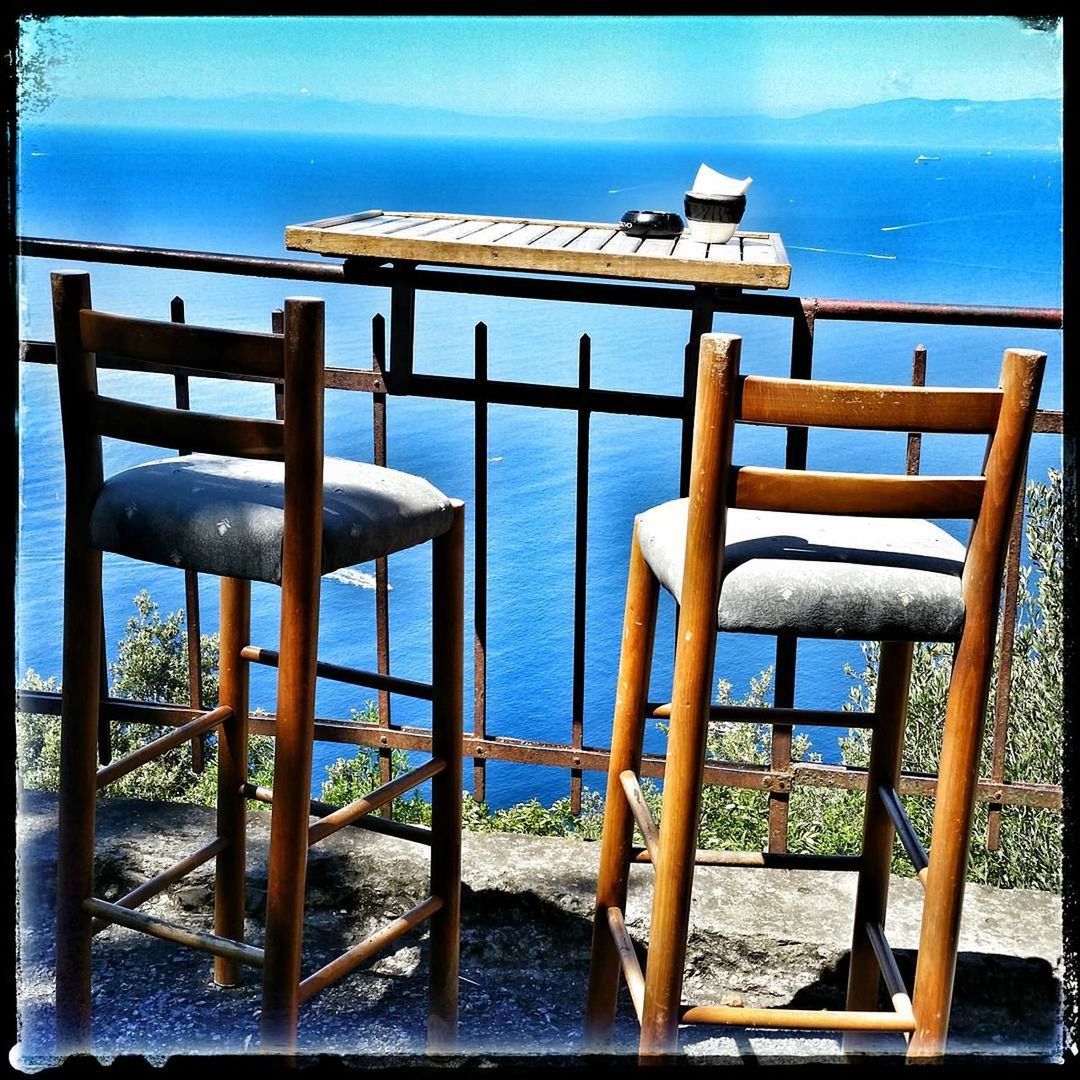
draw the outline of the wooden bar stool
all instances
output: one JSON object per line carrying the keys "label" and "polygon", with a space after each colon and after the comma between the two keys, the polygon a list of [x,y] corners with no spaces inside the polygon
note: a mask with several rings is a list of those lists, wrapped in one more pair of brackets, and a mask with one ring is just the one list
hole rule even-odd
{"label": "wooden bar stool", "polygon": [[[592,1050],[610,1045],[621,967],[641,1024],[640,1053],[649,1060],[677,1052],[679,1024],[699,1022],[751,1027],[844,1031],[850,1049],[854,1032],[896,1031],[908,1037],[908,1057],[938,1057],[945,1049],[983,724],[991,671],[1003,561],[1045,363],[1044,353],[1007,350],[998,389],[937,389],[873,386],[738,375],[741,338],[711,333],[702,338],[689,498],[664,504],[635,518],[595,912],[586,1030]],[[694,863],[798,866],[799,856],[697,851],[697,832],[717,630],[883,641],[871,754],[846,1009],[831,1012],[683,1004],[681,995]],[[880,476],[731,466],[734,421],[779,425],[989,434],[982,477]],[[945,720],[929,864],[896,796],[914,640],[953,640],[956,650]],[[639,790],[639,774],[658,593],[661,584],[681,603],[660,827],[655,826]],[[913,999],[908,996],[883,932],[894,830],[898,831],[926,889]],[[644,978],[623,922],[630,860],[651,862],[655,875],[648,957]],[[968,548],[930,523],[925,517],[972,519]],[[892,998],[893,1011],[877,1011],[881,975]],[[746,721],[768,720],[777,710],[747,709]],[[635,855],[631,845],[636,821],[647,847]],[[784,723],[798,722],[798,715],[784,709]]]}
{"label": "wooden bar stool", "polygon": [[[418,476],[323,456],[323,301],[306,297],[285,300],[283,334],[244,333],[120,317],[91,310],[89,275],[59,272],[52,280],[67,490],[56,968],[58,1043],[64,1053],[90,1049],[91,936],[113,923],[214,953],[217,985],[236,985],[243,963],[262,968],[262,1051],[295,1052],[298,1006],[407,930],[431,918],[429,1049],[451,1049],[456,1038],[459,937],[464,508]],[[218,575],[221,579],[220,705],[134,753],[97,770],[102,551]],[[307,850],[315,843],[431,777],[432,782],[431,895],[372,937],[302,981],[301,954]],[[217,836],[199,851],[112,904],[92,896],[96,790],[198,733],[217,730],[219,747]],[[433,675],[430,687],[317,663],[320,575],[433,540]],[[313,824],[309,822],[316,675],[411,692],[432,701],[432,761]],[[97,393],[97,356],[122,357],[149,370],[284,381],[284,421],[245,419],[134,404]],[[248,678],[251,661],[275,663],[279,668],[273,793],[247,785]],[[244,944],[245,799],[255,795],[272,802],[265,946]],[[210,858],[216,858],[215,932],[197,933],[136,910],[138,905]],[[251,579],[282,586],[280,649],[276,653],[254,647],[249,641]],[[191,451],[103,477],[101,436]]]}

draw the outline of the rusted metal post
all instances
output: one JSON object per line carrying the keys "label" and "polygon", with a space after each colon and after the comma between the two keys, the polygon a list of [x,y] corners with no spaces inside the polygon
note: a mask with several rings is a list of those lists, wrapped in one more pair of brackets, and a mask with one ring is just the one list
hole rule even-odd
{"label": "rusted metal post", "polygon": [[[185,569],[185,599],[186,611],[189,701],[193,709],[200,711],[204,709],[201,684],[201,622],[197,572]],[[190,410],[190,388],[188,374],[178,371],[174,375],[174,389],[176,408],[184,410]],[[205,736],[198,736],[191,741],[192,771],[199,773],[203,772],[205,757]],[[170,304],[170,317],[172,322],[185,323],[185,304],[181,296],[174,296]],[[189,450],[181,449],[177,452],[182,456],[189,454]]]}
{"label": "rusted metal post", "polygon": [[[485,394],[488,374],[488,341],[486,324],[480,321],[474,329],[474,377],[477,387],[474,410],[474,498],[473,521],[474,549],[474,642],[473,657],[474,679],[473,706],[473,732],[476,739],[486,739],[486,661],[487,615],[488,431],[488,406]],[[486,761],[476,756],[473,760],[473,798],[482,803],[486,797]]]}
{"label": "rusted metal post", "polygon": [[[573,665],[572,688],[572,746],[576,749],[583,747],[583,730],[585,675],[585,633],[586,623],[589,466],[589,450],[591,410],[584,403],[578,411],[576,461],[576,497]],[[579,390],[586,401],[591,382],[591,340],[588,335],[582,335],[579,344]],[[571,813],[576,816],[581,813],[582,783],[582,769],[571,769]]]}
{"label": "rusted metal post", "polygon": [[[379,674],[388,675],[390,670],[388,556],[381,556],[375,560],[376,592],[375,599],[377,666]],[[373,456],[375,465],[386,467],[387,463],[387,396],[385,392],[372,392],[373,421]],[[385,387],[386,343],[385,318],[379,313],[372,318],[372,368],[382,379]],[[390,728],[392,720],[390,692],[381,688],[378,693],[378,723],[381,728]],[[392,749],[379,748],[380,784],[389,783],[392,773]],[[388,804],[379,809],[380,816],[389,819],[392,815],[392,805]]]}
{"label": "rusted metal post", "polygon": [[[918,432],[910,432],[907,438],[906,472],[910,475],[915,475],[919,473],[921,460],[921,443],[922,435]],[[925,347],[920,344],[913,350],[912,386],[925,386],[927,352]]]}
{"label": "rusted metal post", "polygon": [[386,375],[387,388],[396,394],[408,394],[413,371],[414,351],[416,295],[414,264],[395,262],[391,289],[390,365]]}
{"label": "rusted metal post", "polygon": [[[802,303],[800,312],[793,317],[790,368],[790,378],[808,379],[812,377],[816,302],[811,300]],[[775,656],[774,705],[783,708],[794,708],[797,661],[797,638],[790,636],[777,637]],[[768,796],[768,852],[782,853],[787,851],[788,818],[790,790],[771,789]],[[770,752],[770,766],[773,771],[785,773],[791,771],[792,724],[773,724]],[[785,468],[802,469],[806,468],[808,431],[802,427],[788,427],[786,436]]]}
{"label": "rusted metal post", "polygon": [[693,435],[694,418],[701,337],[712,330],[715,306],[713,288],[695,285],[692,308],[689,339],[684,351],[683,408],[683,420],[680,465],[680,498],[688,494]]}
{"label": "rusted metal post", "polygon": [[[275,416],[277,420],[284,420],[284,382],[280,380],[274,383]],[[284,313],[282,309],[274,309],[271,313],[271,327],[273,333],[280,334],[284,332]]]}

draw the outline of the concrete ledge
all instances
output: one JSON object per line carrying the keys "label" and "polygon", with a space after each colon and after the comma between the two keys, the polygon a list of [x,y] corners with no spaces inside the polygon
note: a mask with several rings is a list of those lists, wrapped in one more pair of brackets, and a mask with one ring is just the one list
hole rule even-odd
{"label": "concrete ledge", "polygon": [[[598,845],[556,838],[490,834],[465,834],[461,973],[461,1051],[468,1061],[572,1062],[579,1054]],[[707,1004],[737,992],[748,1006],[843,1007],[855,882],[853,874],[704,867],[697,871],[683,999]],[[1061,903],[1053,894],[968,886],[949,1050],[959,1054],[1057,1062],[1061,1057]],[[173,1054],[229,1054],[257,1050],[259,989],[254,971],[243,988],[215,989],[208,956],[113,926],[94,940],[94,1048],[99,1058],[138,1053],[159,1061]],[[380,1067],[414,1061],[424,1052],[427,936],[413,932],[373,963],[313,999],[301,1009],[300,1042],[303,1053],[340,1055],[350,1065]],[[311,851],[304,971],[312,970],[427,894],[427,848],[347,828]],[[27,792],[19,815],[19,1045],[12,1058],[27,1070],[52,1064],[56,797]],[[98,895],[110,900],[199,847],[213,834],[214,814],[205,808],[102,799],[98,813]],[[695,1026],[682,1029],[681,1045],[693,1059],[840,1060],[839,1038]],[[209,863],[142,909],[202,929],[211,929],[213,868]],[[887,930],[911,987],[922,890],[913,880],[893,879]],[[248,941],[261,946],[269,813],[249,814]],[[637,945],[646,945],[652,869],[634,866],[626,922]],[[617,1053],[634,1055],[637,1025],[623,989],[617,1032]],[[903,1053],[900,1036],[882,1036],[874,1050],[887,1056]]]}

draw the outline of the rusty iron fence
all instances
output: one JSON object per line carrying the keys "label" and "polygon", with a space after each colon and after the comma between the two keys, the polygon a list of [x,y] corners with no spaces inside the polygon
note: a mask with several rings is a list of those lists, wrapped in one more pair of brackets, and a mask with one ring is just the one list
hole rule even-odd
{"label": "rusty iron fence", "polygon": [[[381,314],[373,318],[371,364],[361,368],[327,367],[325,387],[368,393],[372,399],[375,464],[386,464],[387,400],[403,395],[473,402],[475,417],[475,494],[470,510],[474,531],[474,690],[472,731],[464,735],[464,754],[473,760],[472,788],[477,801],[485,798],[486,762],[496,760],[569,769],[572,812],[580,811],[583,770],[606,771],[608,751],[584,743],[586,569],[590,419],[598,413],[670,418],[682,421],[681,490],[685,495],[692,427],[698,345],[718,312],[783,318],[791,322],[790,377],[813,377],[815,327],[824,320],[1060,330],[1060,309],[987,307],[810,298],[740,292],[716,287],[687,287],[427,269],[408,264],[356,259],[320,262],[20,237],[17,251],[22,256],[251,277],[383,287],[390,290],[390,335]],[[569,743],[542,742],[499,735],[487,730],[487,410],[492,403],[569,410],[577,414],[572,692]],[[576,387],[489,379],[486,325],[475,326],[473,377],[416,373],[413,368],[416,295],[423,291],[687,311],[690,315],[681,395],[595,388],[591,383],[591,340],[580,337]],[[988,847],[998,847],[1002,807],[1010,804],[1061,810],[1061,786],[1005,780],[1005,758],[1023,514],[1022,495],[1016,509],[1006,568],[997,690],[993,710],[990,776],[980,778],[976,797],[989,805]],[[389,669],[389,613],[386,559],[376,562],[377,673],[361,673],[335,667],[333,675],[378,691],[378,726],[340,719],[316,718],[315,739],[377,748],[384,782],[390,778],[392,749],[431,750],[428,730],[392,723],[391,694],[416,693],[419,684],[393,676]],[[789,798],[794,784],[854,790],[866,786],[863,769],[792,760],[792,725],[774,724],[769,765],[708,760],[705,781],[768,792],[768,851],[781,853],[787,850]],[[109,699],[102,702],[99,748],[103,762],[109,760],[109,725],[118,722],[175,725],[187,722],[202,709],[194,662],[189,706]],[[774,686],[775,706],[793,708],[798,640],[784,636],[776,641]],[[799,710],[792,719],[801,725],[858,727],[858,713]],[[21,691],[18,706],[27,713],[58,714],[59,694]],[[787,429],[786,467],[806,467],[807,429]],[[187,572],[188,636],[195,650],[200,637],[196,575]],[[20,352],[24,363],[56,363],[51,342],[25,341]],[[900,794],[934,796],[933,775],[903,774]],[[1039,410],[1035,431],[1062,434],[1061,411]],[[907,471],[918,472],[921,438],[916,432],[908,436]],[[924,383],[927,351],[919,345],[913,353],[913,383]],[[641,773],[661,777],[664,758],[645,754]],[[101,368],[135,369],[136,365],[122,358],[98,357]],[[176,385],[177,408],[188,407],[187,379],[179,375]],[[273,735],[274,717],[253,717],[252,730]],[[183,302],[176,298],[171,317],[183,320]],[[721,718],[734,711],[714,707],[713,716]],[[202,748],[193,746],[194,765],[199,766]]]}

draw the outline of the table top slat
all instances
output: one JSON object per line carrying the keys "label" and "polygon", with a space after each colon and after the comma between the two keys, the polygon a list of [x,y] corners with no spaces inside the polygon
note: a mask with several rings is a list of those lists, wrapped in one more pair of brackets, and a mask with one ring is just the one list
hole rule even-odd
{"label": "table top slat", "polygon": [[340,257],[361,257],[380,261],[498,269],[702,285],[717,285],[761,289],[789,287],[791,270],[782,242],[775,233],[739,232],[727,245],[707,244],[691,239],[688,234],[670,238],[643,238],[631,236],[618,224],[486,215],[465,215],[425,211],[369,210],[286,227],[286,248]]}
{"label": "table top slat", "polygon": [[516,221],[487,222],[478,232],[469,234],[468,243],[480,245],[490,244],[518,230],[522,227],[520,223]]}
{"label": "table top slat", "polygon": [[513,245],[518,246],[529,246],[536,240],[554,229],[553,225],[545,223],[535,223],[521,226],[518,230],[505,236],[493,242],[497,246]]}
{"label": "table top slat", "polygon": [[696,241],[684,236],[677,238],[672,257],[686,259],[706,259],[708,245],[700,241]]}
{"label": "table top slat", "polygon": [[599,251],[619,230],[612,227],[587,229],[579,236],[566,245],[567,250],[580,251]]}
{"label": "table top slat", "polygon": [[621,230],[616,232],[608,243],[604,244],[600,250],[606,255],[632,254],[636,252],[642,243],[642,238],[630,235]]}
{"label": "table top slat", "polygon": [[541,236],[528,246],[533,249],[546,250],[555,250],[565,248],[571,241],[588,231],[576,225],[557,227]]}
{"label": "table top slat", "polygon": [[728,264],[741,264],[741,247],[738,237],[724,244],[712,243],[708,245],[707,261],[720,262]]}
{"label": "table top slat", "polygon": [[440,217],[427,221],[422,220],[412,222],[411,226],[394,234],[400,237],[417,238],[428,237],[440,231],[461,223],[456,219],[451,219]]}
{"label": "table top slat", "polygon": [[458,220],[457,223],[426,238],[430,242],[454,242],[472,236],[482,229],[486,228],[492,223],[487,219],[466,218]]}
{"label": "table top slat", "polygon": [[641,255],[647,255],[665,258],[671,256],[678,238],[645,238],[636,252]]}
{"label": "table top slat", "polygon": [[376,234],[392,224],[407,220],[400,216],[382,214],[377,217],[369,218],[360,218],[344,221],[325,230],[332,235],[347,235]]}

